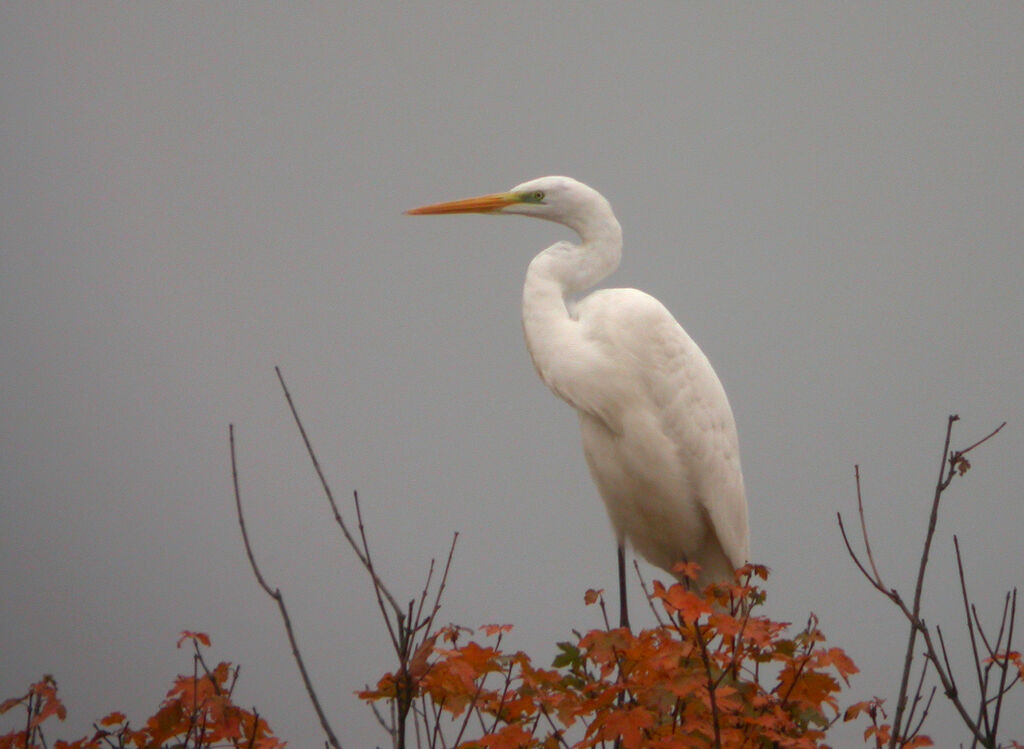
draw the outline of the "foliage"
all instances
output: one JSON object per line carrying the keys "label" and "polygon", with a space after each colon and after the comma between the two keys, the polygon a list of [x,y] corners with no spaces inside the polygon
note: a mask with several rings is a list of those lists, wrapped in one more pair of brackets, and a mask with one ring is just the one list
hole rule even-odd
{"label": "foliage", "polygon": [[[940,474],[934,493],[912,603],[883,581],[871,552],[857,470],[857,501],[867,563],[854,550],[839,515],[841,535],[854,562],[872,585],[898,608],[909,623],[909,636],[892,720],[879,697],[840,709],[837,694],[857,668],[841,649],[827,646],[813,614],[800,632],[788,636],[789,625],[752,614],[764,602],[764,592],[751,580],[767,578],[767,569],[750,564],[737,572],[736,584],[712,586],[699,595],[691,590],[697,567],[683,564],[674,571],[685,583],[645,589],[659,626],[638,633],[609,627],[601,591],[587,591],[586,603],[600,603],[605,626],[559,645],[560,652],[549,670],[537,667],[524,652],[504,653],[500,644],[508,626],[490,625],[482,632],[495,643],[461,642],[466,628],[436,625],[457,535],[432,595],[435,568],[432,560],[420,596],[401,605],[378,574],[372,558],[357,493],[353,493],[357,532],[353,532],[341,513],[279,368],[274,369],[338,528],[368,574],[399,667],[362,692],[396,749],[406,749],[410,727],[417,747],[592,747],[609,743],[616,747],[818,747],[836,721],[870,720],[863,739],[877,749],[915,749],[933,744],[922,731],[936,689],[925,699],[922,689],[930,667],[972,736],[971,746],[1002,747],[997,738],[1005,696],[1024,680],[1020,652],[1012,648],[1017,590],[1008,592],[996,636],[986,632],[968,595],[957,543],[960,583],[977,680],[977,709],[972,715],[961,696],[939,626],[933,631],[920,615],[923,587],[942,494],[971,468],[966,455],[997,434],[1003,426],[964,449],[950,450],[951,429],[958,416],[949,416]],[[247,556],[256,580],[277,606],[298,668],[330,747],[342,749],[321,705],[297,645],[283,594],[267,582],[256,562],[244,520],[232,424],[228,429],[236,509]],[[918,636],[925,642],[924,664],[914,690],[910,680]]]}
{"label": "foliage", "polygon": [[[158,710],[138,729],[133,728],[122,712],[112,712],[94,724],[95,733],[71,742],[59,740],[54,744],[55,749],[159,749],[212,749],[216,747],[234,747],[238,749],[281,749],[286,745],[274,736],[264,719],[256,712],[243,709],[233,703],[232,696],[239,669],[224,661],[211,669],[206,664],[199,646],[208,647],[211,639],[204,633],[185,631],[178,640],[178,647],[188,640],[194,649],[192,675],[179,675]],[[31,686],[25,695],[9,699],[0,704],[0,715],[21,706],[27,711],[24,726],[0,737],[0,749],[36,749],[48,747],[41,724],[54,715],[63,721],[66,716],[66,709],[57,695],[57,683],[51,675],[44,675],[42,679]]]}
{"label": "foliage", "polygon": [[[703,747],[742,746],[819,747],[829,726],[843,717],[837,697],[843,683],[858,669],[840,648],[828,647],[813,615],[796,635],[787,635],[788,625],[753,613],[764,602],[764,592],[753,581],[767,579],[767,568],[750,564],[739,572],[736,584],[712,586],[699,594],[680,582],[667,588],[656,581],[650,594],[658,626],[635,633],[625,628],[598,628],[561,644],[551,669],[538,668],[524,652],[505,653],[500,646],[508,626],[485,626],[482,633],[495,642],[485,645],[473,639],[461,645],[464,629],[449,626],[425,637],[407,668],[383,676],[374,688],[359,693],[363,699],[413,703],[418,735],[426,746],[450,745],[444,731],[455,736],[451,743],[468,748],[512,749],[516,747],[592,747],[613,743],[626,749],[645,747]],[[586,602],[604,604],[600,591],[588,591]],[[681,571],[692,580],[695,564]]]}

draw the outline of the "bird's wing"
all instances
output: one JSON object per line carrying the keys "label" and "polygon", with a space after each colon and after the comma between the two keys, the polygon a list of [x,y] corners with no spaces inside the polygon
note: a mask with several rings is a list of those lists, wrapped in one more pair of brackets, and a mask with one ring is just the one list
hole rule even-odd
{"label": "bird's wing", "polygon": [[636,404],[639,392],[647,396],[647,406],[658,416],[663,433],[673,442],[678,457],[695,483],[696,492],[726,555],[735,568],[749,561],[749,537],[747,511],[734,418],[724,389],[705,354],[657,299],[636,289],[612,289],[594,292],[577,304],[576,312],[587,337],[605,349],[609,359],[619,371],[607,380],[617,381],[620,392],[611,391],[609,399],[594,392],[589,411],[606,422],[615,432],[615,402]]}

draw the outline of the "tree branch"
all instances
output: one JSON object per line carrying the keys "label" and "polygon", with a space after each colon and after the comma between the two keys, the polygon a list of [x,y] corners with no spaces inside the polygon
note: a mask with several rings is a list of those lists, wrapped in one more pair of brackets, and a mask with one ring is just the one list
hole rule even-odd
{"label": "tree branch", "polygon": [[297,643],[283,595],[278,588],[271,588],[263,576],[255,560],[244,520],[239,485],[235,447],[234,428],[233,423],[229,428],[230,452],[234,493],[237,515],[247,555],[254,574],[261,588],[276,602],[285,627],[287,636],[307,693],[329,742],[336,749],[342,749],[321,707],[319,700],[307,671]]}
{"label": "tree branch", "polygon": [[[402,610],[373,569],[368,558],[364,554],[344,521],[305,429],[279,367],[275,365],[275,371],[293,417],[326,497],[332,510],[335,519],[347,541],[371,576],[374,585],[378,587],[399,617],[403,616]],[[358,497],[356,497],[356,504],[358,513]]]}

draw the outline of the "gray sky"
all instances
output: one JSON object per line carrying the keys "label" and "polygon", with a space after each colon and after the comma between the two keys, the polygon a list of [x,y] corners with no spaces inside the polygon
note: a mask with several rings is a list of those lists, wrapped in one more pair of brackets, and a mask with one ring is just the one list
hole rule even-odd
{"label": "gray sky", "polygon": [[[973,457],[974,470],[947,496],[933,558],[925,610],[964,650],[950,534],[960,534],[971,588],[991,624],[1005,589],[1021,583],[1024,465],[1022,226],[1024,8],[1019,4],[628,4],[520,2],[468,4],[205,5],[5,3],[0,9],[0,634],[0,697],[16,694],[45,671],[57,675],[70,712],[67,737],[115,707],[141,721],[189,661],[172,643],[183,628],[211,633],[214,656],[243,664],[239,701],[255,705],[296,748],[322,743],[272,603],[257,589],[244,557],[231,502],[226,425],[237,423],[242,483],[257,555],[269,580],[285,592],[317,686],[346,746],[386,741],[352,692],[394,665],[364,577],[333,527],[272,372],[281,365],[339,498],[359,489],[380,569],[400,598],[418,593],[427,562],[461,532],[443,618],[470,625],[499,621],[517,626],[508,642],[546,663],[571,629],[598,625],[583,590],[614,585],[613,537],[582,460],[574,415],[536,379],[521,337],[518,293],[528,259],[566,232],[546,222],[478,217],[415,220],[400,213],[413,205],[498,190],[542,174],[570,174],[604,192],[625,228],[625,259],[612,284],[642,287],[662,300],[708,353],[728,391],[739,425],[755,560],[771,565],[770,614],[800,623],[815,610],[827,634],[863,667],[847,701],[895,692],[906,627],[855,572],[842,547],[834,513],[854,513],[853,463],[860,463],[878,563],[891,582],[910,592],[947,413],[961,414],[954,441],[963,447],[1005,419],[1010,426]],[[940,743],[963,739],[945,702],[929,727]],[[1024,711],[1014,709],[1006,737],[1024,735]]]}

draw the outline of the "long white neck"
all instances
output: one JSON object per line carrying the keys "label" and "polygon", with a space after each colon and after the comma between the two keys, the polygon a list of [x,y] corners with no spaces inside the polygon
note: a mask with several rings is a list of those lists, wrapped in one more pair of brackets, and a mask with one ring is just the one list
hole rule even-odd
{"label": "long white neck", "polygon": [[541,379],[564,398],[566,394],[560,383],[567,374],[564,369],[573,347],[580,339],[578,324],[571,314],[568,298],[588,290],[611,274],[618,266],[621,258],[622,242],[621,228],[607,202],[602,198],[591,210],[562,219],[564,223],[578,233],[581,241],[577,244],[565,241],[550,246],[535,257],[528,267],[523,292],[523,324],[527,346]]}

